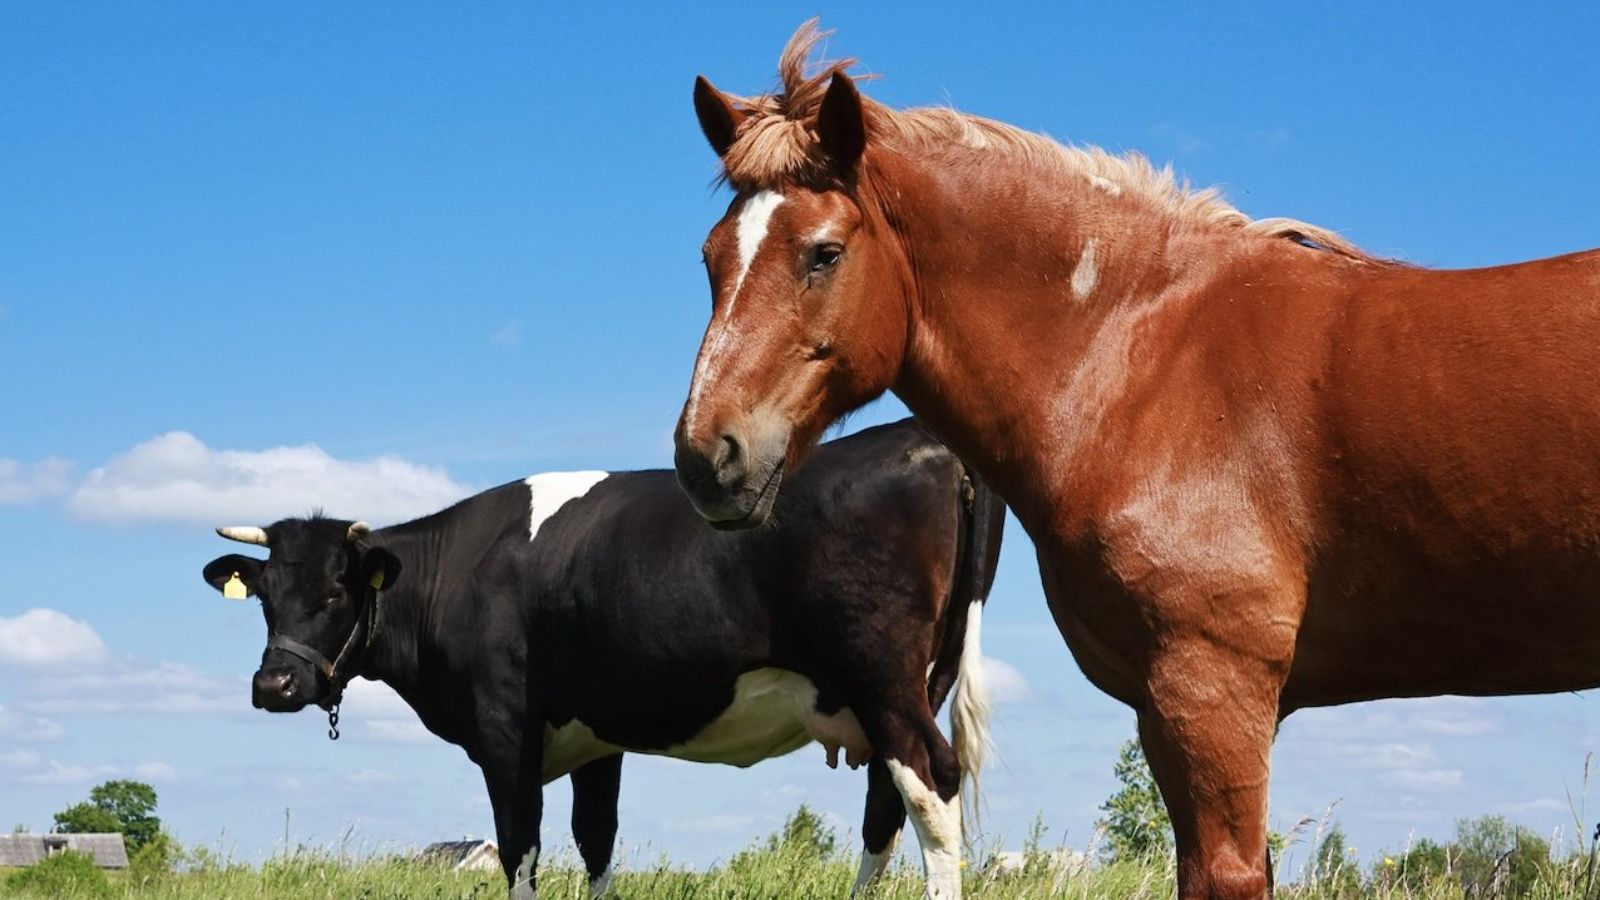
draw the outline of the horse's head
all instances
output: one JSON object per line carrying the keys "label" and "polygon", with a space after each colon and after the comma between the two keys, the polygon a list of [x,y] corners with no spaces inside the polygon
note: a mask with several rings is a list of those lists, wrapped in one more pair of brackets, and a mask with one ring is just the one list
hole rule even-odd
{"label": "horse's head", "polygon": [[[770,512],[784,474],[808,454],[830,422],[888,390],[900,369],[910,331],[911,270],[884,210],[873,201],[864,159],[869,150],[870,114],[852,79],[842,71],[847,61],[809,78],[796,75],[782,97],[741,101],[721,94],[702,77],[695,85],[695,106],[701,126],[737,195],[703,246],[712,295],[712,315],[699,352],[688,397],[675,434],[678,479],[700,513],[718,527],[739,528],[761,525]],[[784,56],[802,59],[816,33],[802,30]]]}

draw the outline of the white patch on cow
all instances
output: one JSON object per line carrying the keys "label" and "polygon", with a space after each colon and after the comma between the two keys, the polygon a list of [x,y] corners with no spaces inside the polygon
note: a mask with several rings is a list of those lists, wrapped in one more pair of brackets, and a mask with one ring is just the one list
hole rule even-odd
{"label": "white patch on cow", "polygon": [[547,472],[532,476],[524,480],[530,492],[529,542],[534,540],[544,522],[569,501],[582,497],[598,483],[608,477],[609,473],[601,471]]}
{"label": "white patch on cow", "polygon": [[1098,273],[1095,255],[1097,242],[1092,236],[1085,243],[1081,254],[1071,276],[1070,285],[1074,296],[1080,300],[1085,299],[1094,289],[1098,282]]}
{"label": "white patch on cow", "polygon": [[764,668],[744,673],[736,680],[734,699],[727,708],[690,740],[662,751],[644,751],[701,762],[714,762],[746,767],[766,759],[786,754],[814,740],[825,745],[831,765],[836,765],[838,750],[844,747],[848,763],[855,768],[870,758],[872,749],[853,712],[847,708],[825,715],[816,710],[816,689],[810,680],[794,672],[775,668]]}
{"label": "white patch on cow", "polygon": [[857,877],[851,892],[851,897],[856,897],[886,870],[896,851],[901,837],[901,832],[897,830],[880,853],[874,853],[864,849]]}
{"label": "white patch on cow", "polygon": [[614,875],[614,870],[609,864],[599,876],[589,881],[589,896],[595,900],[599,900],[609,893]]}
{"label": "white patch on cow", "polygon": [[537,847],[533,847],[526,852],[516,868],[514,879],[509,891],[509,900],[536,900],[536,891],[532,882],[535,876],[539,851]]}
{"label": "white patch on cow", "polygon": [[959,794],[948,801],[941,800],[936,791],[926,786],[910,768],[898,760],[890,759],[886,763],[894,783],[902,795],[908,815],[918,836],[924,862],[927,896],[933,900],[958,900],[961,896],[960,862],[961,850],[961,815]]}
{"label": "white patch on cow", "polygon": [[816,710],[817,690],[810,680],[794,672],[776,668],[764,668],[743,673],[735,682],[734,696],[727,708],[689,740],[666,748],[632,747],[613,744],[599,738],[589,726],[575,718],[558,729],[545,725],[541,778],[546,784],[600,757],[623,751],[654,754],[698,762],[720,763],[744,767],[789,753],[815,740],[825,747],[829,766],[837,766],[839,750],[844,749],[847,764],[853,769],[869,761],[873,750],[853,711],[846,707],[827,715]]}
{"label": "white patch on cow", "polygon": [[547,784],[594,760],[620,752],[622,748],[599,739],[590,727],[577,719],[573,719],[557,729],[547,724],[544,729],[541,775],[542,782]]}

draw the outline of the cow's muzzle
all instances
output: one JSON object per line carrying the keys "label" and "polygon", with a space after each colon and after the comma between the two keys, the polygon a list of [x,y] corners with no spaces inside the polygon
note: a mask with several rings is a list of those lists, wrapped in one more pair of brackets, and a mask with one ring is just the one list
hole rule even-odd
{"label": "cow's muzzle", "polygon": [[252,679],[252,701],[254,707],[272,712],[296,712],[311,704],[315,699],[307,695],[308,688],[290,669],[259,669]]}

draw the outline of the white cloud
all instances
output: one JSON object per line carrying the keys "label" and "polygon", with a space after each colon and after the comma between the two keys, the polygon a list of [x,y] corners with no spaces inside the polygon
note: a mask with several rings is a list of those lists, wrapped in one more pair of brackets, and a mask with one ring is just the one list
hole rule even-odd
{"label": "white cloud", "polygon": [[51,741],[61,737],[65,732],[58,723],[48,719],[13,712],[0,706],[0,734],[11,740],[26,741]]}
{"label": "white cloud", "polygon": [[341,702],[341,717],[344,722],[360,721],[360,733],[384,742],[406,743],[420,743],[438,740],[423,725],[409,705],[389,686],[380,682],[358,677],[348,685]]}
{"label": "white cloud", "polygon": [[1413,769],[1403,768],[1385,772],[1380,780],[1388,786],[1403,789],[1432,791],[1452,789],[1461,786],[1465,774],[1461,770],[1451,769]]}
{"label": "white cloud", "polygon": [[1570,802],[1547,796],[1528,801],[1509,802],[1496,805],[1493,810],[1498,813],[1510,815],[1524,815],[1538,813],[1566,813],[1572,811],[1572,806]]}
{"label": "white cloud", "polygon": [[172,766],[163,762],[148,762],[132,765],[64,763],[52,758],[40,768],[35,760],[34,770],[21,776],[17,781],[33,784],[74,784],[119,777],[131,776],[145,781],[169,781],[176,778],[176,773]]}
{"label": "white cloud", "polygon": [[313,444],[258,450],[214,450],[190,433],[170,432],[145,441],[90,472],[71,496],[70,507],[84,517],[103,520],[170,520],[225,524],[263,524],[323,507],[331,515],[381,522],[400,521],[435,511],[474,492],[454,481],[444,472],[387,455],[358,461],[337,459]]}
{"label": "white cloud", "polygon": [[120,660],[115,664],[92,670],[41,678],[28,688],[23,706],[31,712],[55,713],[158,714],[208,714],[249,711],[249,684],[244,678],[216,676],[184,664],[166,662],[151,664]]}
{"label": "white cloud", "polygon": [[57,458],[47,458],[29,465],[10,458],[0,458],[0,506],[29,504],[65,493],[69,489],[74,465],[69,461]]}
{"label": "white cloud", "polygon": [[1017,668],[1002,660],[988,655],[983,657],[984,676],[992,701],[997,704],[1017,703],[1027,699],[1032,691],[1026,678]]}
{"label": "white cloud", "polygon": [[56,610],[37,608],[11,618],[0,618],[0,665],[23,667],[55,667],[69,665],[99,664],[108,657],[106,646],[93,628]]}
{"label": "white cloud", "polygon": [[38,753],[27,750],[14,750],[0,754],[0,766],[9,769],[33,769],[42,763],[42,758]]}

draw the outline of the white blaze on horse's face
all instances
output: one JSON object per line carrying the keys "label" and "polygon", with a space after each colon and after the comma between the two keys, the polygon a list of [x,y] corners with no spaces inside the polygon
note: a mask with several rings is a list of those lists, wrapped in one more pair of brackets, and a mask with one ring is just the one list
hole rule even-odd
{"label": "white blaze on horse's face", "polygon": [[763,190],[751,196],[744,202],[737,220],[737,230],[738,268],[729,300],[730,305],[735,302],[748,272],[767,234],[773,213],[785,199],[784,194],[771,190]]}

